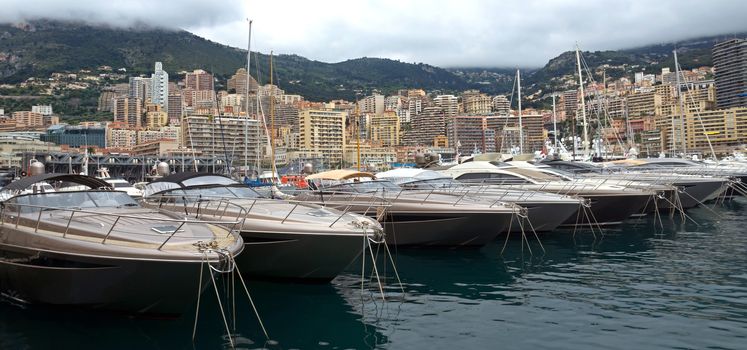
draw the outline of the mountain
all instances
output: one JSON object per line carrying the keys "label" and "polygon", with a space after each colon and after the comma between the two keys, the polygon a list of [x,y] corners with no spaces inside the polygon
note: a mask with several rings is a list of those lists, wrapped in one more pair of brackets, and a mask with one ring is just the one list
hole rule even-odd
{"label": "mountain", "polygon": [[[595,74],[595,79],[601,81],[603,74],[610,78],[631,77],[636,72],[644,71],[650,73],[659,73],[661,68],[668,67],[674,70],[673,49],[677,48],[679,64],[684,69],[690,69],[705,66],[712,66],[712,48],[715,43],[732,38],[735,35],[721,35],[692,39],[676,43],[669,43],[652,45],[629,49],[587,52],[582,52],[582,56],[585,63]],[[536,84],[544,89],[556,87],[561,84],[556,79],[560,77],[577,74],[576,59],[575,51],[567,51],[552,59],[542,68],[527,75],[528,84]],[[604,74],[601,70],[595,69],[606,65]],[[744,38],[745,33],[736,35]]]}
{"label": "mountain", "polygon": [[[129,74],[143,74],[152,72],[155,60],[163,62],[165,69],[175,76],[176,72],[201,68],[212,72],[223,82],[238,69],[246,66],[246,51],[213,42],[182,30],[172,30],[153,28],[132,28],[128,29],[94,26],[88,24],[42,20],[19,24],[0,24],[0,83],[13,83],[22,81],[29,77],[47,77],[53,72],[72,71],[106,65],[116,68],[125,67]],[[411,64],[393,60],[376,58],[362,58],[336,63],[327,63],[311,60],[295,55],[278,55],[273,58],[275,81],[289,93],[300,94],[312,100],[326,100],[336,98],[355,98],[355,91],[369,93],[373,88],[387,93],[400,88],[444,89],[456,91],[468,88],[469,84],[459,77],[443,69],[425,64]],[[268,80],[269,56],[253,52],[251,73],[256,74],[256,65],[259,60],[261,81],[265,84]]]}
{"label": "mountain", "polygon": [[[138,27],[128,29],[97,26],[81,23],[38,20],[20,24],[0,24],[0,83],[16,83],[32,77],[47,78],[51,72],[72,71],[104,65],[127,68],[128,74],[150,74],[155,61],[163,62],[165,69],[175,78],[180,71],[202,68],[214,73],[220,86],[237,69],[245,66],[246,51],[207,40],[185,31]],[[359,58],[336,63],[319,62],[296,55],[276,55],[273,62],[275,83],[289,93],[304,95],[308,100],[354,99],[357,93],[370,94],[373,89],[389,94],[400,88],[421,88],[432,91],[457,92],[469,89],[478,89],[489,94],[510,93],[514,84],[515,68],[453,68],[445,69],[425,64],[415,64],[380,58]],[[600,81],[602,72],[596,68],[606,65],[604,72],[610,78],[633,75],[636,71],[657,72],[664,66],[673,68],[671,52],[675,44],[669,43],[621,50],[582,52],[584,60]],[[566,52],[552,59],[543,68],[522,70],[523,97],[542,91],[558,91],[569,87],[569,79],[575,72],[575,52]],[[682,41],[677,44],[680,64],[686,69],[711,64],[711,50],[713,43],[733,37],[724,35]],[[256,67],[259,62],[261,83],[268,82],[269,58],[266,54],[252,53],[252,74],[256,76]]]}

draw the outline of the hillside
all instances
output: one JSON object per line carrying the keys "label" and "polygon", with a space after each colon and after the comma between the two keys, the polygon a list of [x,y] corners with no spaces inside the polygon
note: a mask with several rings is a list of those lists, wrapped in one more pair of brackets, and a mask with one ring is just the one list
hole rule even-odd
{"label": "hillside", "polygon": [[[107,65],[117,68],[125,67],[131,75],[151,73],[154,61],[162,61],[166,70],[175,78],[179,71],[201,68],[215,73],[220,86],[236,69],[245,66],[246,51],[210,41],[185,31],[148,28],[121,29],[74,23],[39,20],[23,24],[0,24],[0,83],[16,83],[31,77],[47,78],[51,72],[70,71]],[[359,58],[336,63],[319,62],[296,55],[279,55],[274,58],[275,82],[289,93],[301,94],[310,100],[327,100],[339,98],[354,99],[357,91],[368,95],[373,89],[388,94],[400,88],[419,88],[449,92],[456,92],[468,89],[478,89],[489,94],[510,93],[514,82],[515,69],[501,68],[454,68],[444,69],[424,64],[414,64],[379,58]],[[657,72],[664,66],[673,67],[671,54],[673,43],[612,51],[583,52],[584,59],[593,70],[602,65],[610,66],[605,71],[608,77],[632,76],[635,71]],[[573,52],[564,52],[539,69],[523,70],[522,77],[526,97],[537,91],[550,91],[567,88],[568,76],[575,73],[575,56]],[[713,43],[727,38],[727,36],[717,36],[677,42],[680,62],[685,69],[711,64],[711,48]],[[261,83],[268,82],[268,55],[254,53],[252,59],[252,74],[256,75],[256,66],[259,62]]]}
{"label": "hillside", "polygon": [[[46,21],[34,21],[22,25],[0,24],[0,83],[15,83],[30,77],[48,77],[51,72],[70,71],[106,65],[116,68],[125,67],[131,75],[151,72],[155,61],[163,61],[165,69],[173,75],[179,71],[200,68],[213,72],[222,82],[239,68],[245,66],[246,51],[210,41],[185,31],[141,28],[129,29],[97,27],[81,23]],[[295,55],[279,55],[274,58],[275,77],[281,87],[292,93],[301,94],[312,100],[322,100],[334,98],[355,98],[355,90],[367,92],[374,88],[387,92],[403,87],[421,87],[427,89],[448,89],[461,90],[469,87],[466,82],[443,69],[423,64],[410,64],[387,59],[363,58],[330,64],[311,60]],[[268,81],[269,57],[263,54],[252,54],[252,73],[256,74],[256,63],[260,62],[260,75],[264,83]]]}
{"label": "hillside", "polygon": [[[677,47],[679,62],[683,69],[689,69],[712,65],[711,51],[714,43],[734,37],[734,35],[717,36],[693,39],[677,43],[668,43],[628,49],[590,52],[584,51],[582,55],[587,65],[593,70],[604,65],[610,65],[605,71],[608,78],[619,78],[623,76],[631,77],[636,72],[645,71],[651,73],[659,73],[664,66],[674,69],[674,60],[672,51]],[[576,74],[576,61],[575,52],[569,51],[561,54],[557,57],[552,59],[542,68],[526,76],[529,84],[535,84],[542,88],[557,86],[559,82],[554,82],[553,78]],[[602,80],[601,71],[596,72],[595,79]]]}

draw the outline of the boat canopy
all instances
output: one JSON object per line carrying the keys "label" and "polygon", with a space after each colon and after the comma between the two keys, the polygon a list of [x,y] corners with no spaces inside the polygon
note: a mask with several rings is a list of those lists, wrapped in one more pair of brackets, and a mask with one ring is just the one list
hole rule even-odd
{"label": "boat canopy", "polygon": [[371,173],[352,170],[342,169],[337,169],[318,173],[310,175],[305,178],[308,180],[312,180],[316,179],[321,180],[338,180],[338,181],[356,178],[370,178],[372,179],[376,177]]}
{"label": "boat canopy", "polygon": [[144,189],[143,195],[148,196],[165,191],[196,186],[216,186],[214,185],[230,186],[241,185],[241,183],[228,177],[217,174],[190,172],[179,172],[160,178],[146,185]]}
{"label": "boat canopy", "polygon": [[4,191],[22,191],[37,183],[44,182],[58,181],[79,184],[93,189],[104,188],[111,188],[112,186],[104,180],[85,175],[73,174],[48,173],[25,177],[15,181],[9,184],[2,189]]}

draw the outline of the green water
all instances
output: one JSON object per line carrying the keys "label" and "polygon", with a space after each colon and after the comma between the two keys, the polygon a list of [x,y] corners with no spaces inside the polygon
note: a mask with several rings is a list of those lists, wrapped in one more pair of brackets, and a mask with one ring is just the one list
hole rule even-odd
{"label": "green water", "polygon": [[[393,251],[406,294],[400,291],[390,267],[380,273],[390,276],[384,282],[389,301],[382,302],[375,283],[360,288],[360,261],[328,285],[305,285],[249,281],[252,294],[272,341],[266,341],[244,298],[237,303],[240,312],[234,337],[238,348],[305,349],[358,349],[375,348],[398,349],[544,349],[747,349],[747,217],[747,200],[741,198],[712,212],[701,207],[688,213],[699,224],[675,222],[666,217],[655,230],[652,217],[631,221],[594,238],[589,232],[560,231],[541,237],[546,253],[531,240],[532,255],[519,239],[510,239],[502,256],[502,240],[478,250],[425,249]],[[213,294],[205,293],[195,343],[191,341],[194,310],[177,320],[135,319],[120,315],[0,302],[0,349],[217,349],[230,347]]]}

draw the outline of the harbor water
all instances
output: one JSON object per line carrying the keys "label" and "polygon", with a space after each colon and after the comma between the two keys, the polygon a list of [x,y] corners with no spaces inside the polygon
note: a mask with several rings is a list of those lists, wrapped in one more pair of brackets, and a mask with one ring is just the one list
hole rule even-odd
{"label": "harbor water", "polygon": [[[587,231],[560,231],[540,236],[545,253],[533,237],[529,237],[529,248],[519,238],[510,238],[502,255],[503,239],[479,249],[391,249],[405,292],[401,291],[390,266],[379,273],[387,276],[384,286],[388,301],[382,302],[376,283],[366,283],[362,291],[359,261],[330,284],[310,285],[248,280],[250,291],[271,339],[266,341],[246,299],[237,293],[236,348],[305,349],[641,349],[746,349],[747,341],[747,199],[739,198],[722,206],[694,208],[687,213],[694,222],[663,216],[660,222],[652,216],[630,220],[620,226],[604,229],[604,236]],[[177,319],[135,318],[117,314],[22,304],[6,296],[0,303],[0,349],[212,349],[231,348],[214,294],[210,289],[203,294],[194,342],[192,336],[195,309]],[[370,275],[370,262],[366,269],[366,282]]]}

